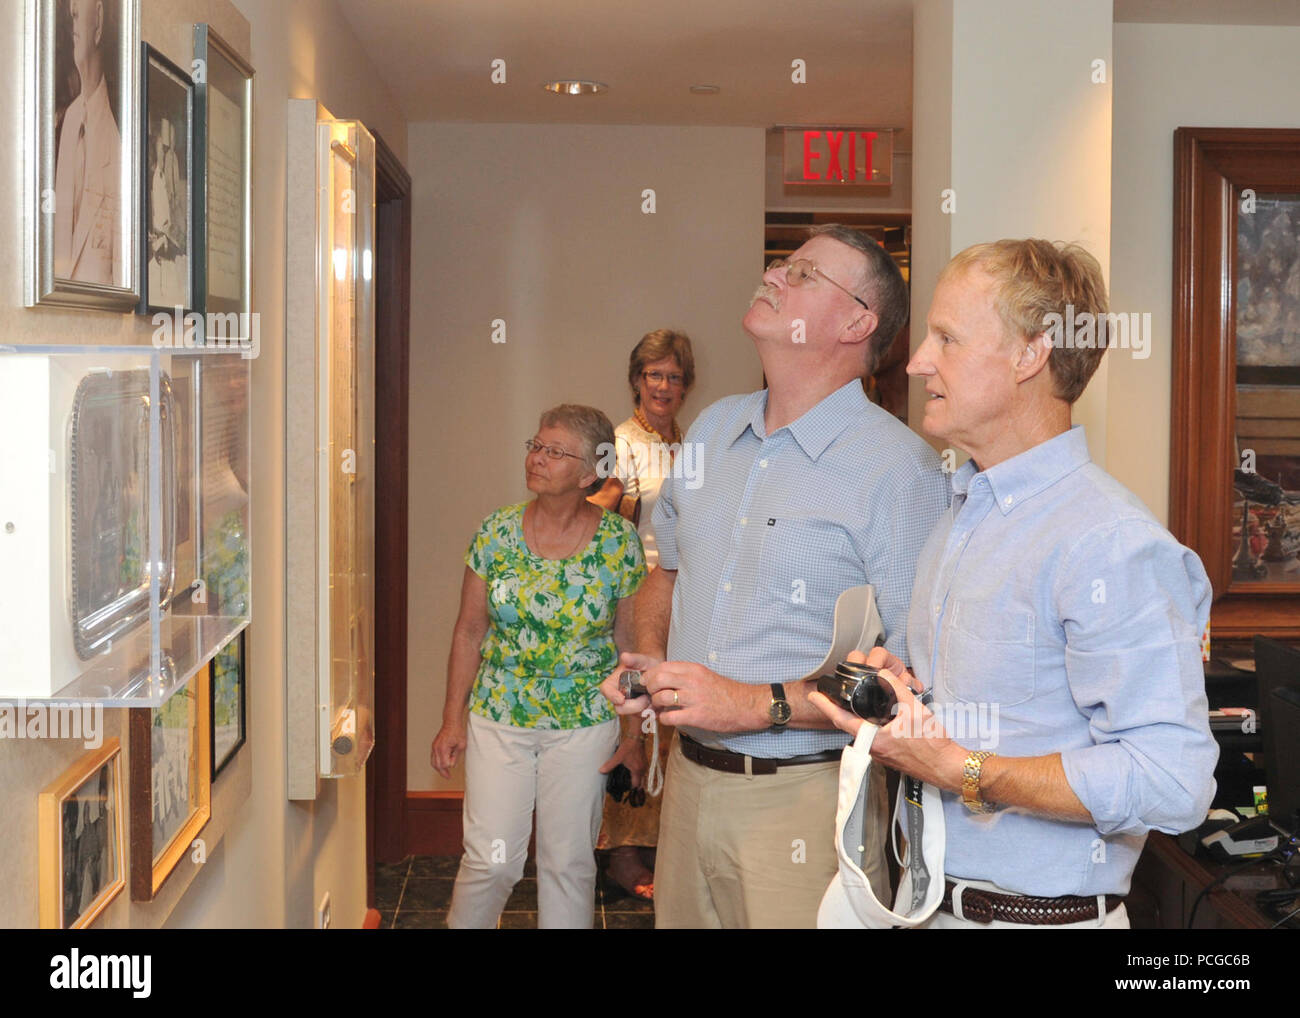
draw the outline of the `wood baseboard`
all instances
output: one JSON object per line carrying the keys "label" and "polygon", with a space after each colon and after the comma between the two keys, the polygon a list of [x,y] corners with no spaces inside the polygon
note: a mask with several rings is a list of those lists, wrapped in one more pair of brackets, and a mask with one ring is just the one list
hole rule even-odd
{"label": "wood baseboard", "polygon": [[463,791],[408,791],[405,799],[406,821],[406,840],[405,851],[407,855],[458,855],[462,852],[463,834],[462,818]]}

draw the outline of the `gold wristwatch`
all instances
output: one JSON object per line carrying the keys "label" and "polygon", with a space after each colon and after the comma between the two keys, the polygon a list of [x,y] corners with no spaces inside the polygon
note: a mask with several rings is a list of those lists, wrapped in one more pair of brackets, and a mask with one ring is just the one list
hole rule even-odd
{"label": "gold wristwatch", "polygon": [[986,814],[994,812],[997,808],[995,804],[986,802],[980,796],[980,782],[983,762],[989,757],[997,755],[990,751],[978,750],[968,753],[963,765],[962,798],[963,804],[971,811],[978,814]]}

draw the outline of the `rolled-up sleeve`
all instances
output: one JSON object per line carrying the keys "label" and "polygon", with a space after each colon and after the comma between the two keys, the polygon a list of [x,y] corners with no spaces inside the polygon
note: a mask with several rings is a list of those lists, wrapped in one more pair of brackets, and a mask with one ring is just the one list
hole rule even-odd
{"label": "rolled-up sleeve", "polygon": [[1209,728],[1200,643],[1211,603],[1211,588],[1199,558],[1151,520],[1126,517],[1091,529],[1069,550],[1055,592],[1066,634],[1065,665],[1070,692],[1078,709],[1088,718],[1093,745],[1064,750],[1061,755],[1067,782],[1093,818],[1099,833],[1137,835],[1152,829],[1174,834],[1195,827],[1204,819],[1214,793],[1213,773],[1219,752]]}

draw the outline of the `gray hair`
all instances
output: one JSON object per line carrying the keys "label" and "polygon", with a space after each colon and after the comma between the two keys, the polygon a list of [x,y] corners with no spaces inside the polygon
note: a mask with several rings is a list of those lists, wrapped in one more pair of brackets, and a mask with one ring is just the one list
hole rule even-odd
{"label": "gray hair", "polygon": [[597,479],[587,488],[587,494],[593,494],[603,486],[605,478],[601,477],[598,462],[603,450],[613,450],[615,440],[614,429],[608,417],[601,410],[585,405],[561,404],[542,413],[539,422],[539,429],[549,427],[563,427],[579,439],[582,445],[581,454],[586,465],[597,473]]}
{"label": "gray hair", "polygon": [[907,285],[893,257],[879,244],[866,233],[845,225],[832,223],[809,228],[809,236],[827,236],[855,249],[866,257],[860,284],[850,289],[857,290],[878,318],[878,325],[868,344],[869,356],[865,374],[871,373],[887,352],[908,319],[910,311],[910,296]]}

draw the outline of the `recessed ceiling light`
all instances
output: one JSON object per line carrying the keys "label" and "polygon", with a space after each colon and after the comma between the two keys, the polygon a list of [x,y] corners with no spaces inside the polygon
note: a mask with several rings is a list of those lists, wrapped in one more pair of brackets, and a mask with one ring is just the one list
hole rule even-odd
{"label": "recessed ceiling light", "polygon": [[610,86],[601,82],[586,80],[558,80],[544,84],[544,88],[555,93],[565,95],[582,95],[595,94],[607,91]]}
{"label": "recessed ceiling light", "polygon": [[699,94],[703,95],[710,94],[716,94],[720,91],[720,87],[716,85],[698,84],[694,84],[689,87],[689,91],[694,94]]}

